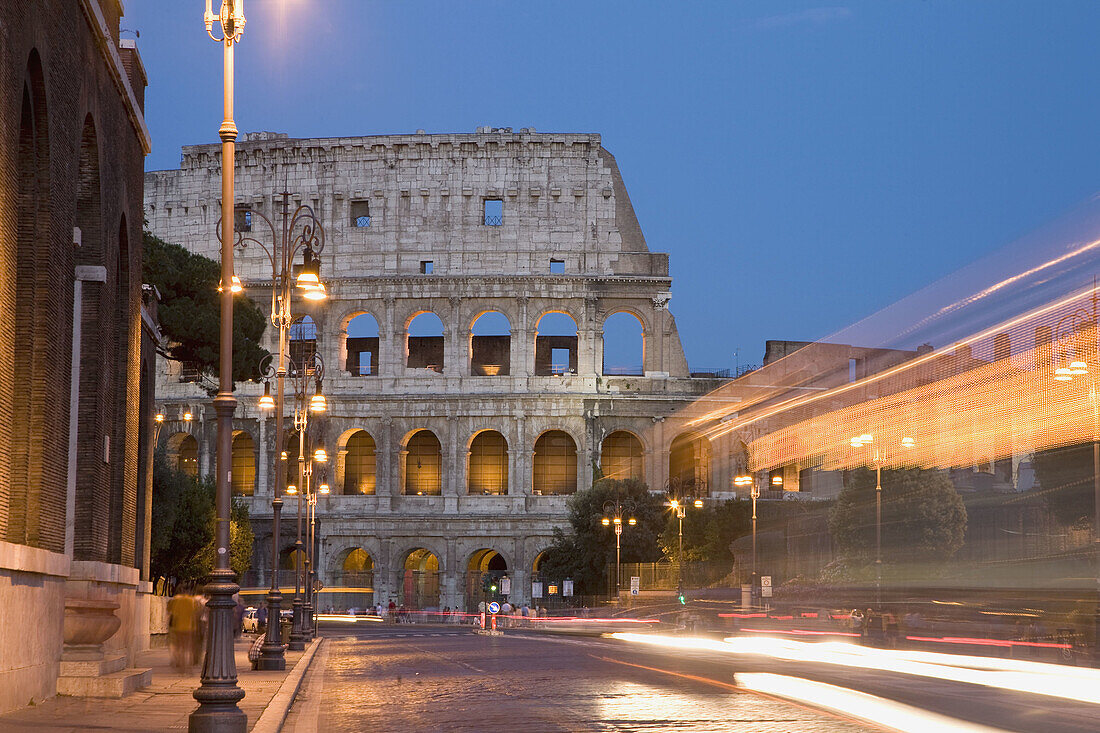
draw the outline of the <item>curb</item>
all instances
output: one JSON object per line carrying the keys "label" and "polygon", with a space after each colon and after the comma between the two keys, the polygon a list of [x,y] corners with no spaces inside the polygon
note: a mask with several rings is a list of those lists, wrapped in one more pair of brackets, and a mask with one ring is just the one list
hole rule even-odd
{"label": "curb", "polygon": [[251,733],[279,733],[292,705],[306,673],[322,642],[324,637],[319,637],[311,643],[306,652],[298,661],[251,729]]}

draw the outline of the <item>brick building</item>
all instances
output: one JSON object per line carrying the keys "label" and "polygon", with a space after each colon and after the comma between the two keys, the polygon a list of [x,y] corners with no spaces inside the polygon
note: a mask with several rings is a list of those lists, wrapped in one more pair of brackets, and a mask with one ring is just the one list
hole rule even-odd
{"label": "brick building", "polygon": [[136,679],[122,671],[147,641],[146,578],[142,574],[148,565],[148,495],[139,434],[139,391],[151,406],[150,382],[140,388],[141,342],[153,333],[151,320],[143,327],[140,293],[143,160],[150,143],[143,115],[145,76],[134,42],[119,38],[121,3],[116,0],[19,0],[0,4],[0,282],[0,312],[7,314],[0,325],[0,604],[6,619],[35,619],[26,634],[11,627],[0,641],[0,712],[62,692],[81,694],[88,688],[65,665],[65,630],[79,627],[85,613],[113,613],[121,628],[106,641],[102,674],[125,686]]}
{"label": "brick building", "polygon": [[[722,464],[711,461],[712,445],[671,415],[724,381],[719,374],[689,371],[668,305],[671,284],[667,255],[649,251],[616,162],[596,134],[552,134],[484,128],[472,134],[419,134],[328,139],[291,139],[273,132],[244,135],[237,148],[237,227],[269,244],[272,238],[261,215],[275,218],[284,186],[291,192],[290,209],[304,203],[315,210],[326,230],[322,275],[331,297],[319,304],[295,300],[289,354],[322,354],[329,409],[314,439],[333,459],[322,469],[334,492],[317,503],[317,569],[325,586],[350,591],[321,595],[322,608],[394,601],[417,607],[471,607],[479,598],[482,572],[509,575],[512,601],[529,599],[554,527],[566,523],[566,499],[597,475],[642,478],[652,490],[679,489],[721,495],[731,486]],[[180,169],[147,173],[145,212],[152,233],[210,257],[217,253],[219,147],[185,146]],[[253,569],[243,584],[261,588],[269,582],[271,494],[276,463],[273,418],[256,407],[263,387],[239,384],[233,472],[235,492],[246,497],[256,533]],[[162,437],[173,460],[185,470],[206,475],[213,467],[215,426],[209,394],[179,364],[164,362],[156,391],[168,419]],[[257,246],[237,255],[237,274],[265,312],[270,306],[271,265]],[[295,525],[284,524],[282,567],[290,566]],[[292,442],[287,483],[297,483],[297,442]],[[276,332],[268,327],[266,348],[276,350]],[[283,516],[295,517],[296,499],[289,498]]]}

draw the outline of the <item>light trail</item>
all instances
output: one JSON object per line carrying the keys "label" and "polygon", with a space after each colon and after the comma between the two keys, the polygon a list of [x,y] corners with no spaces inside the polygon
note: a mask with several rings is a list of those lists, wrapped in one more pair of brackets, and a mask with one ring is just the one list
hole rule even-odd
{"label": "light trail", "polygon": [[765,637],[729,637],[721,641],[702,638],[620,632],[611,634],[610,638],[679,650],[711,651],[726,654],[759,656],[786,661],[817,663],[843,667],[896,673],[1071,700],[1100,705],[1100,671],[1045,663],[929,652],[876,649],[843,642],[807,642]]}
{"label": "light trail", "polygon": [[879,697],[833,685],[794,677],[763,673],[737,673],[734,678],[738,687],[809,705],[842,715],[907,733],[926,733],[931,730],[940,733],[989,733],[1001,730],[956,719]]}

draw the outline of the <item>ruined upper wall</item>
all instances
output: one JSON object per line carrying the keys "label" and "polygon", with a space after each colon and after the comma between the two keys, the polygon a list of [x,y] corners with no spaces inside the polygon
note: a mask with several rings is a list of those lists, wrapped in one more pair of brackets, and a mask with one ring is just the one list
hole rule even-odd
{"label": "ruined upper wall", "polygon": [[[329,241],[324,256],[330,272],[342,277],[417,274],[427,260],[438,275],[477,275],[550,274],[552,259],[562,261],[565,275],[668,277],[668,255],[649,252],[613,156],[602,148],[599,134],[555,134],[481,128],[474,134],[425,134],[330,138],[291,139],[282,133],[243,134],[236,151],[236,204],[271,217],[278,211],[276,193],[285,188],[294,194],[292,204],[310,204],[321,218]],[[168,240],[212,256],[218,250],[213,227],[220,214],[220,144],[183,147],[181,169],[147,173],[145,213],[151,230]],[[501,199],[504,214],[500,226],[485,224],[485,200]],[[263,278],[264,268],[257,257],[246,256],[238,270],[243,278]],[[353,216],[369,211],[369,226],[353,226]],[[253,233],[266,234],[257,220]]]}

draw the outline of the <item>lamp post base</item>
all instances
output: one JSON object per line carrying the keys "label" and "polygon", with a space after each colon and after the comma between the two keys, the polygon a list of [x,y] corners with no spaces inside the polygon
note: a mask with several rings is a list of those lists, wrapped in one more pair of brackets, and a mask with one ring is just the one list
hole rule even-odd
{"label": "lamp post base", "polygon": [[247,715],[236,705],[246,694],[238,685],[234,659],[233,624],[234,594],[238,590],[232,571],[227,569],[215,569],[207,590],[211,597],[207,604],[210,618],[206,652],[202,671],[201,686],[192,693],[200,705],[189,717],[188,730],[192,733],[218,732],[223,733],[244,733],[247,728]]}

